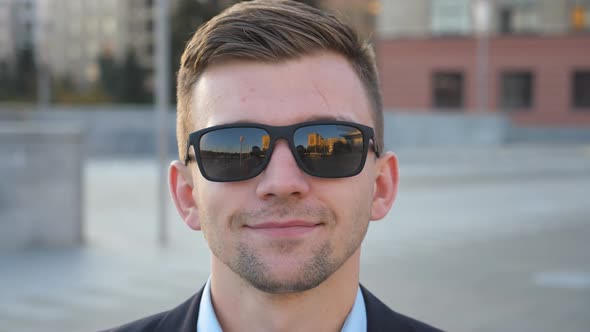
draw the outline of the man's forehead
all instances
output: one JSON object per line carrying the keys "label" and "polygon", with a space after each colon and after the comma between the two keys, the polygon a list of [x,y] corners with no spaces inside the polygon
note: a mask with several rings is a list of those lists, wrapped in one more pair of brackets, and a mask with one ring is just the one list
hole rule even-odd
{"label": "man's forehead", "polygon": [[307,55],[299,58],[275,63],[234,60],[216,64],[206,69],[196,83],[193,89],[192,118],[196,130],[207,126],[239,122],[287,121],[289,123],[319,119],[328,119],[363,122],[359,117],[359,111],[369,113],[369,103],[362,83],[346,58],[338,54],[326,52],[322,54]]}
{"label": "man's forehead", "polygon": [[[319,121],[340,121],[353,122],[355,121],[351,116],[336,114],[338,115],[315,115],[307,117],[300,122]],[[219,123],[224,125],[227,124],[231,125],[233,124],[252,123],[256,121],[242,120],[231,120],[223,123]],[[290,124],[294,124],[296,123],[292,123]]]}

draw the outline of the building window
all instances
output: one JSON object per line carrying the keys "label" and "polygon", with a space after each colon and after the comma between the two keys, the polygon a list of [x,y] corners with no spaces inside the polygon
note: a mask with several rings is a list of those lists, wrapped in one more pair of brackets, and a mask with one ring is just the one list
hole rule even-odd
{"label": "building window", "polygon": [[8,67],[7,63],[3,62],[0,62],[0,80],[7,76],[8,72]]}
{"label": "building window", "polygon": [[146,30],[151,33],[152,31],[153,33],[154,27],[154,23],[152,19],[148,19],[146,22]]}
{"label": "building window", "polygon": [[432,84],[433,92],[433,107],[439,109],[461,109],[463,106],[463,90],[464,84],[463,73],[456,71],[445,71],[443,72],[434,72]]}
{"label": "building window", "polygon": [[97,41],[95,39],[94,41],[90,40],[89,40],[86,45],[86,53],[88,57],[92,58],[98,56],[100,49],[100,48]]}
{"label": "building window", "polygon": [[111,17],[107,18],[106,17],[102,23],[102,27],[103,35],[109,37],[113,36],[116,34],[117,26],[117,22]]}
{"label": "building window", "polygon": [[430,12],[431,28],[431,33],[434,35],[466,35],[471,33],[471,5],[469,0],[431,0]]}
{"label": "building window", "polygon": [[588,12],[589,12],[588,8],[590,8],[590,3],[587,7],[582,4],[578,3],[572,6],[571,11],[570,17],[572,30],[577,32],[590,30],[590,25],[588,21]]}
{"label": "building window", "polygon": [[583,71],[577,71],[573,73],[573,104],[574,108],[583,109],[590,109],[590,70]]}
{"label": "building window", "polygon": [[512,1],[501,1],[498,7],[497,17],[498,23],[498,29],[501,34],[526,33],[534,33],[540,31],[540,22],[537,4],[533,2],[524,0],[516,1],[510,0]]}
{"label": "building window", "polygon": [[149,42],[146,46],[146,51],[147,55],[151,56],[153,55],[155,51],[154,44],[151,42]]}
{"label": "building window", "polygon": [[528,71],[508,71],[501,74],[500,86],[501,98],[501,107],[505,109],[527,109],[532,107],[533,103],[533,74]]}

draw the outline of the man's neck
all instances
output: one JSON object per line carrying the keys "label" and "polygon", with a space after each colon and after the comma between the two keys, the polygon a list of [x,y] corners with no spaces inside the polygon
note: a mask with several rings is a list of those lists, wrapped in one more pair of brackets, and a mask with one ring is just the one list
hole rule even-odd
{"label": "man's neck", "polygon": [[215,257],[212,258],[211,293],[213,306],[218,320],[223,330],[227,332],[240,331],[246,326],[253,331],[340,331],[344,322],[354,303],[358,288],[359,276],[360,248],[333,274],[320,285],[305,292],[286,294],[271,294],[263,292],[255,288],[238,276]]}

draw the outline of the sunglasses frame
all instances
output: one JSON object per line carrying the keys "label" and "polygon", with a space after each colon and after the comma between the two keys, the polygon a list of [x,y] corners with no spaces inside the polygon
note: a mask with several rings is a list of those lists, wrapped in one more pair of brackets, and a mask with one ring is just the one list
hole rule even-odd
{"label": "sunglasses frame", "polygon": [[[332,120],[320,120],[314,121],[303,122],[285,126],[274,126],[257,123],[237,123],[213,126],[196,131],[189,134],[185,159],[185,165],[188,165],[189,161],[193,160],[190,156],[190,147],[194,146],[195,157],[200,171],[204,178],[213,182],[231,182],[244,181],[255,177],[259,175],[265,170],[268,165],[278,139],[285,139],[298,166],[302,171],[311,176],[323,178],[342,178],[355,176],[361,172],[365,165],[370,145],[378,158],[380,154],[379,147],[374,137],[374,129],[368,126],[352,122]],[[264,130],[270,137],[269,147],[265,157],[260,165],[258,170],[251,175],[235,179],[227,180],[221,180],[212,178],[205,173],[200,153],[200,141],[203,136],[208,133],[227,128],[254,128]],[[349,174],[342,176],[320,176],[309,173],[303,162],[298,155],[294,140],[294,135],[297,130],[303,127],[318,125],[347,126],[358,129],[362,133],[363,141],[363,147],[361,161],[356,169]]]}

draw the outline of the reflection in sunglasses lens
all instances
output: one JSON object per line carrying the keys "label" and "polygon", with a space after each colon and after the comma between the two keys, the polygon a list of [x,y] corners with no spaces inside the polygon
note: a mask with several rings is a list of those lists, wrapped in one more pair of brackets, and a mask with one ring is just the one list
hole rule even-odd
{"label": "reflection in sunglasses lens", "polygon": [[306,170],[309,174],[326,177],[339,177],[348,176],[358,170],[362,160],[363,144],[363,139],[362,132],[358,129],[350,126],[336,125],[314,125],[300,128],[296,131],[294,136],[295,144],[298,155]]}
{"label": "reflection in sunglasses lens", "polygon": [[229,181],[246,177],[257,172],[264,160],[269,146],[269,137],[264,130],[257,128],[226,128],[210,132],[202,136],[200,143],[200,154],[201,160],[205,173],[212,179],[224,181]]}
{"label": "reflection in sunglasses lens", "polygon": [[[264,129],[247,127],[239,127],[235,128],[224,128],[205,133],[200,140],[200,157],[203,170],[207,177],[215,181],[233,181],[252,177],[260,173],[264,165],[271,142],[269,134]],[[359,129],[352,126],[322,124],[324,125],[311,125],[299,128],[294,133],[293,141],[299,165],[310,175],[322,177],[343,177],[350,176],[358,171],[362,162],[364,142],[362,133]]]}

